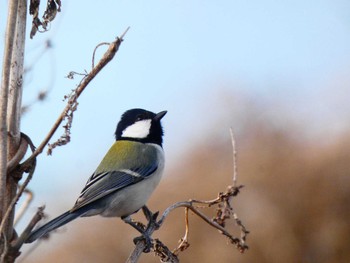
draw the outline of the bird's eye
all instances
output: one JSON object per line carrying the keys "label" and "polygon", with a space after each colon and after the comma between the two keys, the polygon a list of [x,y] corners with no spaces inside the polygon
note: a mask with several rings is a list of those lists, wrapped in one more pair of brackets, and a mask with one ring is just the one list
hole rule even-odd
{"label": "bird's eye", "polygon": [[143,115],[140,114],[136,116],[136,121],[139,121],[143,119]]}

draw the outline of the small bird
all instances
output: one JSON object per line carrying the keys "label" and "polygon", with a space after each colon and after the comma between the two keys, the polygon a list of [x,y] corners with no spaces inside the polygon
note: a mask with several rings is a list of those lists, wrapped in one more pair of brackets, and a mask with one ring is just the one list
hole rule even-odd
{"label": "small bird", "polygon": [[154,190],[160,181],[164,168],[164,154],[162,146],[163,138],[163,129],[160,121],[168,111],[162,111],[157,114],[143,109],[132,109],[125,112],[122,116],[117,126],[115,134],[116,140],[103,159],[95,171],[88,180],[85,186],[81,192],[73,208],[52,220],[30,233],[26,243],[30,243],[63,225],[79,217],[84,217],[96,215],[100,215],[104,217],[119,217],[124,218],[136,212],[145,205]]}

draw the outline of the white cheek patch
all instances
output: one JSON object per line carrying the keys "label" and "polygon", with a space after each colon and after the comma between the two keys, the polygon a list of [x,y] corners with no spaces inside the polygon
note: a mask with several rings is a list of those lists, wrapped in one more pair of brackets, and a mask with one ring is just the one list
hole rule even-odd
{"label": "white cheek patch", "polygon": [[122,132],[122,136],[120,137],[136,138],[143,139],[141,138],[146,138],[149,134],[151,126],[151,121],[153,120],[147,119],[149,120],[144,120],[138,121],[133,124],[129,126]]}

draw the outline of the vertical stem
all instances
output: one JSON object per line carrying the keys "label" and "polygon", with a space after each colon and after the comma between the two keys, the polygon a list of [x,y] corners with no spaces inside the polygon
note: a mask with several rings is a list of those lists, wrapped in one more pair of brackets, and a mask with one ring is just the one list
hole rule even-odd
{"label": "vertical stem", "polygon": [[7,127],[10,134],[8,150],[8,154],[11,158],[16,153],[19,145],[20,139],[20,122],[21,112],[22,90],[23,79],[24,57],[25,44],[26,22],[27,0],[19,0],[18,5],[17,20],[16,27],[13,50],[12,55],[12,66],[10,74],[9,92],[8,96],[7,117]]}
{"label": "vertical stem", "polygon": [[14,40],[16,25],[17,16],[18,0],[13,0],[8,2],[8,16],[5,37],[3,65],[1,82],[0,97],[0,218],[2,218],[4,214],[6,209],[5,204],[6,186],[7,166],[7,149],[8,145],[7,136],[7,111],[8,99],[9,83],[11,66],[12,52]]}
{"label": "vertical stem", "polygon": [[[7,114],[7,128],[9,133],[8,140],[8,151],[7,155],[9,160],[13,158],[19,148],[20,140],[20,122],[21,112],[22,90],[23,78],[24,58],[25,42],[26,24],[27,0],[18,0],[16,27],[14,40],[12,49],[11,66],[8,97]],[[11,174],[7,176],[6,187],[6,193],[5,204],[6,210],[16,194],[18,183],[18,179]],[[14,210],[13,209],[5,227],[5,234],[8,238],[8,241],[12,239],[13,230]]]}

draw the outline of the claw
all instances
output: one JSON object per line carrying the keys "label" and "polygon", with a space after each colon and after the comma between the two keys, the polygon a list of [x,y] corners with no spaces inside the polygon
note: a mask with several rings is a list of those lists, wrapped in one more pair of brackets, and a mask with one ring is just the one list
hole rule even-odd
{"label": "claw", "polygon": [[144,242],[145,244],[144,253],[148,253],[150,252],[153,245],[152,241],[153,241],[148,233],[148,230],[153,228],[158,229],[160,226],[158,222],[157,223],[157,218],[159,214],[159,211],[153,213],[146,207],[148,206],[144,206],[143,205],[142,210],[148,222],[146,226],[141,223],[133,221],[130,216],[122,217],[122,220],[126,223],[130,225],[134,228],[139,232],[141,233],[141,236],[134,238],[133,241],[135,245],[140,241]]}
{"label": "claw", "polygon": [[152,240],[147,234],[143,233],[142,235],[133,239],[134,244],[136,245],[139,241],[143,241],[145,243],[145,247],[143,251],[144,253],[148,253],[150,252],[152,247],[153,247]]}

